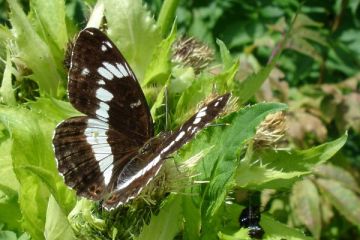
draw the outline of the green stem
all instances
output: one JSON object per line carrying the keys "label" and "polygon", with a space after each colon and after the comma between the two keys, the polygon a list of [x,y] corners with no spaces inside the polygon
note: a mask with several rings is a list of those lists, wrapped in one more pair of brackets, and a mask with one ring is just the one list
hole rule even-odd
{"label": "green stem", "polygon": [[161,8],[159,16],[157,22],[161,29],[161,33],[165,38],[169,32],[175,18],[175,15],[177,7],[179,3],[179,0],[165,0]]}

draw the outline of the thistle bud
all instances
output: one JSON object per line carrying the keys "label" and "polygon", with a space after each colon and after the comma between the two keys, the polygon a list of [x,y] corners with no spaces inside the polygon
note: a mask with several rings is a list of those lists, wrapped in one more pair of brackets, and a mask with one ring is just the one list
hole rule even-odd
{"label": "thistle bud", "polygon": [[208,66],[210,62],[214,60],[214,54],[213,50],[206,45],[191,37],[192,38],[182,38],[174,43],[173,48],[173,52],[172,61],[173,63],[191,67],[193,68],[195,73],[198,74],[202,70]]}
{"label": "thistle bud", "polygon": [[254,146],[257,148],[267,148],[275,146],[283,137],[286,130],[285,113],[283,112],[278,112],[273,114],[269,114],[265,119],[260,125],[257,130],[254,139]]}

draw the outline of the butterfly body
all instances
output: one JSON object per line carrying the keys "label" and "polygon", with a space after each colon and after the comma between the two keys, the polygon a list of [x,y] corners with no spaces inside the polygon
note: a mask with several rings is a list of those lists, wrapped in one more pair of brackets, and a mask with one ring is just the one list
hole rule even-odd
{"label": "butterfly body", "polygon": [[65,183],[76,191],[78,195],[95,200],[103,200],[103,206],[107,209],[113,209],[138,195],[142,190],[160,170],[163,163],[169,155],[177,150],[195,136],[197,132],[203,128],[219,115],[231,95],[226,94],[216,98],[205,106],[176,130],[154,137],[154,129],[151,115],[144,95],[134,73],[122,55],[110,39],[98,29],[88,28],[80,32],[75,42],[71,55],[69,74],[68,91],[69,101],[74,107],[85,115],[64,120],[56,128],[53,140],[53,144],[59,172],[64,176]]}

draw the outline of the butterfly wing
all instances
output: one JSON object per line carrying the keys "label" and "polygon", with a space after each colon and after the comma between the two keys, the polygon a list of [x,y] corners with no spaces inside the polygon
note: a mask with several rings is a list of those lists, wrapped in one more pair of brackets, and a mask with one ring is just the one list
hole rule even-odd
{"label": "butterfly wing", "polygon": [[128,136],[132,136],[138,138],[142,138],[144,142],[153,136],[153,125],[151,115],[146,100],[139,84],[132,70],[122,55],[110,39],[106,35],[96,28],[86,28],[80,32],[75,42],[72,52],[69,73],[68,91],[70,103],[81,112],[93,118],[97,118],[108,123],[115,129],[127,133]]}
{"label": "butterfly wing", "polygon": [[139,194],[143,188],[159,171],[165,159],[172,153],[180,148],[189,141],[202,129],[208,124],[212,122],[221,112],[227,103],[230,96],[230,94],[225,94],[216,98],[206,105],[201,108],[198,112],[191,117],[178,129],[171,133],[159,137],[159,138],[149,142],[145,147],[146,149],[139,152],[132,160],[127,163],[118,177],[115,188],[110,197],[103,202],[103,206],[107,209],[113,209]]}
{"label": "butterfly wing", "polygon": [[79,33],[71,53],[68,88],[69,100],[74,107],[88,116],[71,118],[64,121],[57,126],[53,139],[54,152],[58,163],[58,170],[63,175],[66,184],[76,190],[77,194],[91,199],[98,200],[102,199],[106,193],[111,192],[114,187],[117,177],[126,164],[136,155],[140,147],[153,136],[153,124],[148,106],[140,86],[133,72],[119,51],[109,38],[99,30],[94,28],[86,28]]}

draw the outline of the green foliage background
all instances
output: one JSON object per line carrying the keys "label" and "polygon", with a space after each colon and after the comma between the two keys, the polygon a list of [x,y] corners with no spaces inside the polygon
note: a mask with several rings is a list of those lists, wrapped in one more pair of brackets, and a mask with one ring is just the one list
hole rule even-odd
{"label": "green foliage background", "polygon": [[[246,229],[240,229],[238,220],[241,210],[249,203],[240,198],[245,190],[262,191],[261,203],[268,214],[263,214],[261,223],[266,233],[263,239],[353,239],[359,237],[360,215],[359,181],[360,79],[359,1],[314,1],[302,3],[294,0],[278,1],[248,1],[244,0],[184,1],[176,0],[156,1],[126,0],[83,1],[39,0],[26,1],[2,0],[0,15],[0,75],[1,79],[0,98],[0,239],[250,239]],[[57,171],[51,141],[54,128],[61,120],[80,114],[67,102],[66,90],[67,74],[63,64],[67,44],[87,22],[99,26],[104,14],[108,36],[114,41],[136,73],[150,105],[157,133],[178,127],[212,94],[232,92],[233,98],[226,115],[217,121],[217,127],[208,127],[173,156],[156,179],[141,196],[127,205],[109,213],[102,211],[97,203],[78,198],[63,182]],[[206,68],[199,71],[192,66],[174,63],[172,45],[182,36],[194,36],[215,51],[215,58]],[[287,129],[284,142],[262,146],[256,145],[261,124],[268,115],[287,111]],[[290,192],[289,196],[267,195],[268,189]]]}

